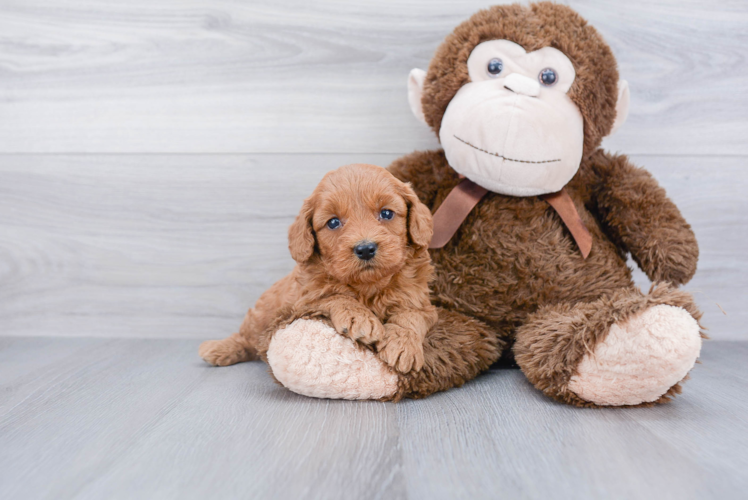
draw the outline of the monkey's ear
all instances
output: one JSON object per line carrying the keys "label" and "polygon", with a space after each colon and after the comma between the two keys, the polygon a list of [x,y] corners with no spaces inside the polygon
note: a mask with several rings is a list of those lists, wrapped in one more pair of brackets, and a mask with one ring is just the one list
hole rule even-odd
{"label": "monkey's ear", "polygon": [[294,221],[289,228],[288,234],[289,240],[289,248],[292,258],[298,263],[303,263],[309,260],[314,252],[315,240],[312,224],[313,211],[313,203],[311,195],[309,198],[305,199],[301,210]]}
{"label": "monkey's ear", "polygon": [[424,82],[426,75],[426,71],[416,68],[411,70],[408,80],[408,99],[412,112],[417,119],[424,124],[427,124],[422,107],[422,95]]}
{"label": "monkey's ear", "polygon": [[616,117],[609,135],[611,135],[616,132],[621,125],[625,122],[629,112],[630,94],[628,84],[626,80],[619,80],[618,85],[618,93],[616,107]]}
{"label": "monkey's ear", "polygon": [[432,215],[428,207],[421,202],[409,184],[403,182],[403,198],[405,199],[408,209],[407,223],[410,239],[415,246],[423,247],[427,247],[431,240],[433,233],[433,224]]}

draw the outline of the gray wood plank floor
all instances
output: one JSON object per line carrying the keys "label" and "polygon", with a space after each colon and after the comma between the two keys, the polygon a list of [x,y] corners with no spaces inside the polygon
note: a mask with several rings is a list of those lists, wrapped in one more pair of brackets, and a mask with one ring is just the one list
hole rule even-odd
{"label": "gray wood plank floor", "polygon": [[671,404],[645,409],[578,409],[557,404],[540,395],[517,370],[493,370],[460,388],[419,401],[392,403],[318,400],[298,396],[273,383],[263,363],[247,363],[225,368],[210,368],[198,359],[196,340],[0,338],[0,499],[226,498],[652,498],[744,498],[748,482],[748,367],[748,342],[708,342],[684,392]]}

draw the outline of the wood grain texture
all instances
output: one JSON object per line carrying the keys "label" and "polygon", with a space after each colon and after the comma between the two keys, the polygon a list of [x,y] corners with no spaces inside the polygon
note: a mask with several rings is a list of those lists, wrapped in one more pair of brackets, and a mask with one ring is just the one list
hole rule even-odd
{"label": "wood grain texture", "polygon": [[0,407],[0,497],[33,499],[164,498],[436,498],[679,498],[743,498],[748,481],[744,473],[748,464],[748,424],[744,418],[748,396],[747,342],[709,342],[682,395],[671,404],[647,409],[579,409],[560,405],[540,395],[517,370],[493,370],[462,387],[421,400],[393,403],[316,400],[296,395],[273,383],[263,363],[247,363],[225,368],[208,367],[197,358],[197,340],[0,338],[0,394],[13,398],[13,404]]}
{"label": "wood grain texture", "polygon": [[291,270],[294,264],[287,251],[287,229],[302,204],[326,171],[353,161],[386,162],[391,157],[270,155],[246,156],[211,155],[157,156],[120,155],[30,156],[0,157],[0,299],[2,333],[97,335],[107,331],[109,336],[216,337],[237,328],[237,321],[267,287]]}
{"label": "wood grain texture", "polygon": [[[402,153],[436,146],[435,136],[412,117],[407,104],[405,83],[411,67],[425,68],[439,43],[459,22],[492,3],[484,0],[412,2],[389,0],[342,2],[335,0],[308,2],[297,0],[237,2],[229,0],[95,2],[91,0],[3,0],[0,11],[0,152],[198,152]],[[691,1],[676,0],[648,1],[585,0],[569,2],[606,37],[619,61],[622,76],[630,82],[632,108],[628,123],[608,143],[611,148],[633,154],[748,154],[748,67],[745,63],[748,40],[748,3],[739,0]]]}
{"label": "wood grain texture", "polygon": [[0,498],[245,498],[404,498],[397,445],[395,406],[376,402],[350,405],[346,402],[313,400],[293,394],[274,383],[262,363],[247,363],[222,370],[211,369],[197,357],[197,341],[69,339],[58,342],[47,339],[1,339],[0,354],[3,360],[28,358],[31,351],[51,365],[19,375],[5,363],[0,364],[0,392],[12,395],[17,403],[0,411]]}
{"label": "wood grain texture", "polygon": [[518,370],[494,370],[461,388],[418,401],[405,401],[398,406],[403,465],[412,491],[418,491],[423,498],[742,498],[748,480],[744,473],[748,460],[745,444],[748,427],[742,413],[746,403],[746,387],[742,380],[748,343],[705,343],[701,363],[692,372],[692,379],[685,384],[684,395],[671,404],[647,409],[615,409],[581,410],[550,401],[531,386]]}
{"label": "wood grain texture", "polygon": [[[287,228],[325,171],[356,161],[387,165],[396,155],[0,155],[0,323],[3,335],[35,335],[217,338],[236,330],[244,314],[264,290],[292,269],[294,264],[287,251]],[[744,307],[748,277],[745,249],[748,243],[748,202],[743,194],[748,178],[744,157],[711,158],[706,169],[702,157],[631,157],[634,162],[652,171],[692,224],[699,240],[701,253],[697,275],[688,286],[705,312],[704,322],[715,339],[748,339],[748,313]],[[643,288],[649,288],[646,278],[640,272],[636,278]]]}

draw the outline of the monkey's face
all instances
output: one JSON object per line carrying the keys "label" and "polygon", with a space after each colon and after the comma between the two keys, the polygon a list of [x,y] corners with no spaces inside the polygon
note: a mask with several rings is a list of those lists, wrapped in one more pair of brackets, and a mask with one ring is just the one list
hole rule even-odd
{"label": "monkey's face", "polygon": [[573,177],[580,165],[584,142],[583,119],[578,107],[566,96],[575,78],[574,65],[560,50],[549,47],[527,53],[519,44],[506,40],[493,40],[479,44],[471,53],[467,62],[470,82],[461,87],[448,106],[442,120],[439,136],[449,164],[458,172],[491,191],[512,196],[531,196],[558,191]]}

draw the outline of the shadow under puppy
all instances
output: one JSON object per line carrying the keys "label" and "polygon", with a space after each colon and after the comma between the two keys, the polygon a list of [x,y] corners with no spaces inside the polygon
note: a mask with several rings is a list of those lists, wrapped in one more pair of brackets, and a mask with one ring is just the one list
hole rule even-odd
{"label": "shadow under puppy", "polygon": [[300,213],[289,229],[289,249],[297,265],[291,273],[277,282],[259,298],[254,308],[249,310],[238,332],[223,340],[206,341],[199,347],[199,355],[210,364],[224,366],[260,358],[266,360],[272,334],[298,318],[321,317],[329,320],[337,333],[367,346],[383,361],[401,373],[421,370],[424,364],[424,338],[438,320],[437,310],[430,302],[429,283],[434,277],[428,247],[432,234],[432,218],[429,209],[421,203],[409,185],[398,180],[385,169],[370,165],[357,164],[342,167],[325,175],[310,197],[305,200]]}

